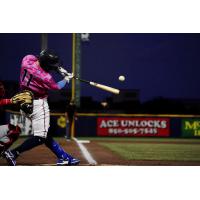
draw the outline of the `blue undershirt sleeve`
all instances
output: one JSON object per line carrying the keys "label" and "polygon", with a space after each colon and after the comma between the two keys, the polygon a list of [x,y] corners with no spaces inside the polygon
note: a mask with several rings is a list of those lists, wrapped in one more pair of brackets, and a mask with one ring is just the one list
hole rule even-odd
{"label": "blue undershirt sleeve", "polygon": [[64,79],[58,82],[57,83],[57,84],[59,88],[60,89],[61,89],[66,85],[67,81],[67,80]]}

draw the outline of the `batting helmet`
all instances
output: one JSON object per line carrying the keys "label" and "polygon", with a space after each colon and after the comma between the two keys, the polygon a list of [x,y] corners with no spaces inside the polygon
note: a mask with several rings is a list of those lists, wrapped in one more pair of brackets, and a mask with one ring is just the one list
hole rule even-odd
{"label": "batting helmet", "polygon": [[5,91],[4,86],[2,82],[0,82],[0,99],[5,95]]}
{"label": "batting helmet", "polygon": [[40,65],[45,71],[56,70],[59,65],[59,59],[58,55],[54,52],[50,50],[45,50],[41,51],[41,52],[39,56],[39,59]]}

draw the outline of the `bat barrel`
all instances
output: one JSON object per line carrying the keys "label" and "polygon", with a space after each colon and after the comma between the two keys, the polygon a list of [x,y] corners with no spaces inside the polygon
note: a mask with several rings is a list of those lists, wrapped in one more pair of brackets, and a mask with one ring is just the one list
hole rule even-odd
{"label": "bat barrel", "polygon": [[112,87],[97,83],[90,81],[85,80],[77,77],[74,77],[75,79],[80,81],[83,82],[90,84],[90,85],[106,91],[116,94],[119,94],[120,92],[120,90]]}
{"label": "bat barrel", "polygon": [[116,94],[119,94],[120,92],[120,90],[112,87],[97,83],[93,82],[90,82],[90,86],[91,85],[103,90]]}

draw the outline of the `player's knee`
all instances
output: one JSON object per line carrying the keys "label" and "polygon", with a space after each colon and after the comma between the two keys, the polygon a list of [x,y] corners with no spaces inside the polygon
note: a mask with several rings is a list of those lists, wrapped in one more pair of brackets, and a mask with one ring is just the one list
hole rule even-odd
{"label": "player's knee", "polygon": [[53,138],[51,136],[47,136],[47,138],[45,140],[45,144],[47,147],[52,146]]}
{"label": "player's knee", "polygon": [[8,125],[9,129],[8,134],[7,133],[8,138],[12,139],[12,141],[16,141],[21,133],[21,130],[19,126],[15,126],[11,124]]}
{"label": "player's knee", "polygon": [[0,153],[4,151],[5,150],[5,146],[4,142],[0,141]]}
{"label": "player's knee", "polygon": [[0,138],[0,151],[2,151],[6,150],[12,145],[14,141],[10,138],[7,136],[3,136],[5,137]]}

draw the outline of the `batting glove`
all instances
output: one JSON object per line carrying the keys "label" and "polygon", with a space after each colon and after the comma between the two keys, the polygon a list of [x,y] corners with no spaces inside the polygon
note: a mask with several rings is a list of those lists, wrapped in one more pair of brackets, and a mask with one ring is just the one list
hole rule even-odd
{"label": "batting glove", "polygon": [[67,80],[68,84],[73,77],[74,77],[73,73],[67,73],[67,74],[64,79]]}
{"label": "batting glove", "polygon": [[68,74],[67,70],[60,66],[57,68],[57,69],[59,73],[63,76],[66,76]]}

